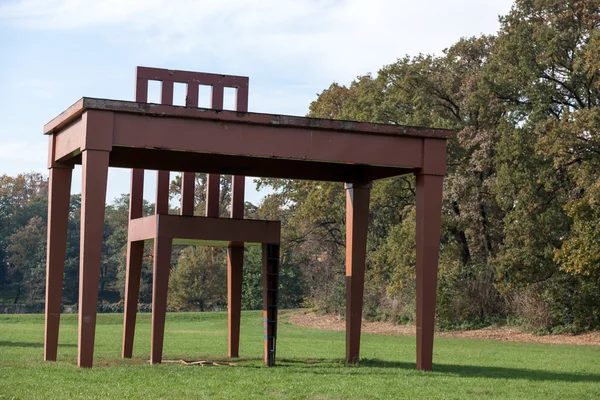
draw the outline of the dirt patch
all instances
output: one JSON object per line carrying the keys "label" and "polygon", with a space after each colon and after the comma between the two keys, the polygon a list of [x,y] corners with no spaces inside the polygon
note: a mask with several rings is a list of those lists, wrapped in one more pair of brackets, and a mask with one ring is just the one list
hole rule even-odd
{"label": "dirt patch", "polygon": [[[520,342],[530,342],[552,344],[589,345],[600,346],[600,332],[595,332],[578,335],[549,335],[541,336],[523,332],[517,327],[490,327],[482,329],[462,331],[442,332],[436,332],[436,337],[470,338]],[[298,311],[290,314],[288,322],[295,325],[323,330],[340,331],[345,330],[345,321],[335,315],[321,315],[311,312]],[[414,336],[417,328],[413,325],[396,325],[390,322],[362,322],[362,332],[386,335],[393,335]]]}

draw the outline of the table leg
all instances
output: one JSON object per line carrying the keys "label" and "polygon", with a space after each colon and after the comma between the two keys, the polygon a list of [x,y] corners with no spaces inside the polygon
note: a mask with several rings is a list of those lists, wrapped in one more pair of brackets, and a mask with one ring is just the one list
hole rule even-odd
{"label": "table leg", "polygon": [[92,368],[94,349],[99,280],[104,224],[107,178],[109,162],[109,152],[105,151],[87,150],[82,153],[82,185],[80,267],[79,304],[78,366]]}
{"label": "table leg", "polygon": [[362,313],[365,271],[369,202],[371,183],[365,184],[346,184],[346,191],[346,362],[350,364],[357,363],[359,359]]}
{"label": "table leg", "polygon": [[264,364],[269,367],[275,365],[276,353],[277,323],[278,315],[277,308],[279,281],[279,245],[273,244],[263,244],[263,314],[264,336]]}
{"label": "table leg", "polygon": [[62,298],[62,291],[67,239],[72,171],[72,167],[54,167],[49,169],[48,221],[47,244],[47,260],[45,320],[44,361],[56,361],[57,355],[58,339]]}
{"label": "table leg", "polygon": [[228,281],[228,355],[230,358],[239,357],[240,326],[241,318],[242,294],[243,265],[244,253],[244,247],[238,246],[228,248],[228,261],[227,265]]}
{"label": "table leg", "polygon": [[443,176],[427,175],[417,175],[416,200],[416,243],[417,247],[416,258],[417,302],[417,313],[416,317],[417,331],[417,370],[431,370],[432,366],[436,297],[438,260],[440,237],[443,180]]}
{"label": "table leg", "polygon": [[126,268],[125,300],[124,309],[124,328],[123,333],[122,358],[132,358],[133,349],[138,302],[143,259],[144,245],[143,241],[128,242]]}
{"label": "table leg", "polygon": [[151,361],[152,364],[161,363],[162,359],[166,315],[168,286],[172,243],[172,238],[159,237],[154,239],[154,256],[153,279],[152,304]]}

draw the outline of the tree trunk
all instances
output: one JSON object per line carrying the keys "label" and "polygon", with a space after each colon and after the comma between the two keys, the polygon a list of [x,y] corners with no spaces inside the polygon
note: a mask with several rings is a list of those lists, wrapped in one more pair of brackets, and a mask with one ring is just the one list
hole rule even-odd
{"label": "tree trunk", "polygon": [[13,304],[17,304],[18,302],[18,300],[20,296],[21,289],[21,285],[20,284],[17,288],[17,292],[15,297],[14,302]]}
{"label": "tree trunk", "polygon": [[[460,243],[461,247],[460,251],[461,255],[461,260],[463,265],[467,265],[470,260],[470,252],[468,243],[466,235],[464,231],[457,228],[450,228],[450,230],[456,238],[456,240]],[[459,206],[457,202],[453,202],[452,208],[456,216],[460,216]]]}

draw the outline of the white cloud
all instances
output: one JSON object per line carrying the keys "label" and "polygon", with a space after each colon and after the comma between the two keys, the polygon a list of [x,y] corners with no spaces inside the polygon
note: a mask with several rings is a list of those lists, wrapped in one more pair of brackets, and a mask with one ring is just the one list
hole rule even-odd
{"label": "white cloud", "polygon": [[0,18],[23,28],[41,30],[69,30],[96,29],[120,41],[130,41],[143,45],[166,58],[177,53],[194,53],[199,57],[226,60],[232,70],[242,71],[250,65],[261,66],[264,70],[277,69],[303,83],[308,76],[318,76],[324,81],[348,81],[361,73],[374,72],[383,65],[407,54],[438,52],[462,37],[497,31],[497,15],[508,11],[512,0],[484,1],[472,0],[416,2],[411,0],[275,0],[248,0],[208,1],[186,0],[96,0],[18,0],[0,5]]}

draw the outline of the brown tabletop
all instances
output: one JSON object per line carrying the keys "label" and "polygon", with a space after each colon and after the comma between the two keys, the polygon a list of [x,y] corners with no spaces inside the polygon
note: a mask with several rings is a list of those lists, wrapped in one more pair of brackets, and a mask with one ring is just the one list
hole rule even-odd
{"label": "brown tabletop", "polygon": [[433,173],[443,175],[445,168],[445,141],[451,134],[447,130],[298,117],[280,115],[194,108],[83,97],[44,127],[44,133],[55,137],[53,160],[62,163],[81,163],[81,152],[87,149],[110,150],[110,167],[116,167],[212,173],[266,177],[351,182],[363,182],[413,172],[426,167]]}

